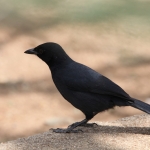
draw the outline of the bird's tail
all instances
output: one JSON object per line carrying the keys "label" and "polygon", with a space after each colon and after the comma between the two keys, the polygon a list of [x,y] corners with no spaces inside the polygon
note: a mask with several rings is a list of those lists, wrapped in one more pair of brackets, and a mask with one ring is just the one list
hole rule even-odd
{"label": "bird's tail", "polygon": [[131,106],[135,108],[139,109],[149,114],[150,114],[150,105],[146,103],[136,99],[132,98],[130,99],[132,100],[128,100],[129,107],[130,106]]}

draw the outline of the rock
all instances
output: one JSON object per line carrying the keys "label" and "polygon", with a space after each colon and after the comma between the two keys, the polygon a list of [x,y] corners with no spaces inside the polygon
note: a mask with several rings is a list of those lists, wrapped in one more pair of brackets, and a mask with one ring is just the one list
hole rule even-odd
{"label": "rock", "polygon": [[91,128],[83,127],[78,127],[83,130],[83,133],[68,133],[64,134],[54,133],[51,131],[46,132],[28,137],[24,138],[21,138],[13,141],[9,141],[5,143],[1,143],[0,146],[0,150],[141,150],[141,149],[145,150],[149,150],[150,148],[150,116],[146,114],[142,115],[136,115],[131,117],[127,117],[113,122],[96,122],[100,125]]}

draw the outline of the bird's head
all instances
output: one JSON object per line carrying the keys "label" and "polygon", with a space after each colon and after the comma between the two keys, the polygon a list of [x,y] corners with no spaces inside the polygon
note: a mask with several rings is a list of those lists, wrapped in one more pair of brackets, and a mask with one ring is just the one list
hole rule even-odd
{"label": "bird's head", "polygon": [[31,54],[35,54],[36,55],[45,62],[49,65],[53,63],[60,63],[67,59],[68,58],[70,57],[65,53],[65,52],[62,47],[58,44],[56,43],[49,42],[39,45],[36,47],[32,49],[27,50],[23,53]]}

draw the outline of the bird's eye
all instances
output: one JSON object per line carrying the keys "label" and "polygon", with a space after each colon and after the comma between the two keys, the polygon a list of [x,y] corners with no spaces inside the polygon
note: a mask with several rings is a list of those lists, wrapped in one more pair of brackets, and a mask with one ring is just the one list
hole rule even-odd
{"label": "bird's eye", "polygon": [[39,49],[38,52],[39,54],[43,54],[44,52],[44,50],[43,49]]}

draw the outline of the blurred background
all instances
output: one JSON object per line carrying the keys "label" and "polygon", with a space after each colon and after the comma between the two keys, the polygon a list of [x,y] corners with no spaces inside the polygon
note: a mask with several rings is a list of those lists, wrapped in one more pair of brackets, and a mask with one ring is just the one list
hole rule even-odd
{"label": "blurred background", "polygon": [[[145,102],[150,103],[150,1],[146,0],[128,0],[124,1],[116,0],[79,0],[73,1],[65,0],[61,1],[55,0],[28,0],[24,1],[16,0],[1,0],[0,3],[0,123],[0,142],[2,142],[38,133],[49,130],[49,128],[66,127],[72,123],[83,119],[84,115],[78,110],[64,100],[55,87],[52,81],[49,69],[40,59],[34,56],[24,54],[25,50],[32,48],[42,43],[50,41],[58,43],[62,46],[72,59],[89,66],[112,80],[122,87],[130,95]],[[91,120],[91,122],[98,121],[112,121],[124,117],[144,113],[131,107],[125,107],[121,108],[117,107],[116,108],[100,113]]]}

